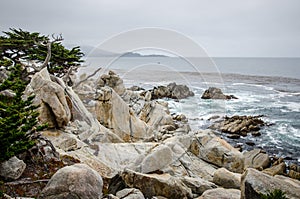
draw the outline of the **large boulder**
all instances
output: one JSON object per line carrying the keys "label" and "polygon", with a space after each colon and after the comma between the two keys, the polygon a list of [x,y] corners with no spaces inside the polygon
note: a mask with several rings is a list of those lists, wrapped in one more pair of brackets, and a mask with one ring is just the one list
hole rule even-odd
{"label": "large boulder", "polygon": [[119,96],[123,95],[126,90],[125,85],[124,87],[123,81],[115,72],[111,71],[109,71],[108,74],[103,74],[97,81],[97,88],[104,87],[104,86],[108,86],[112,88]]}
{"label": "large boulder", "polygon": [[125,141],[134,141],[144,139],[152,136],[152,128],[145,123],[144,121],[140,120],[116,92],[112,88],[108,87],[102,87],[97,91],[96,100],[97,98],[96,109],[96,113],[98,121],[107,128],[112,130],[115,134],[122,138]]}
{"label": "large boulder", "polygon": [[48,123],[48,127],[53,128],[57,128],[63,127],[67,125],[71,119],[71,115],[70,104],[68,97],[66,97],[64,90],[65,86],[63,87],[55,82],[52,81],[50,76],[46,68],[35,74],[32,78],[31,81],[26,90],[26,95],[30,95],[35,94],[34,104],[39,105],[39,119],[41,123]]}
{"label": "large boulder", "polygon": [[215,189],[211,189],[206,191],[199,197],[196,199],[240,199],[241,195],[241,194],[240,190],[234,189],[227,189],[221,188],[217,188]]}
{"label": "large boulder", "polygon": [[6,179],[11,179],[15,180],[19,178],[22,174],[24,171],[26,167],[26,165],[23,161],[19,159],[15,156],[13,156],[8,160],[1,163],[0,164],[0,176],[4,177]]}
{"label": "large boulder", "polygon": [[221,169],[216,170],[215,174],[214,172],[213,182],[218,185],[224,187],[222,188],[227,188],[240,189],[241,178],[241,174],[231,172],[224,168],[219,168]]}
{"label": "large boulder", "polygon": [[39,198],[42,199],[58,199],[70,198],[93,199],[97,199],[101,198],[102,194],[103,182],[101,176],[94,170],[84,164],[77,164],[65,167],[57,171],[52,177],[45,188],[43,190]]}
{"label": "large boulder", "polygon": [[278,189],[284,192],[286,197],[290,199],[296,199],[300,198],[300,182],[283,176],[277,176],[273,177],[257,170],[250,168],[248,168],[244,173],[242,176],[241,189],[241,199],[259,199],[261,198],[260,194],[267,194],[268,192],[272,192],[276,189]]}
{"label": "large boulder", "polygon": [[171,98],[176,99],[182,99],[192,96],[194,96],[194,93],[185,85],[178,85],[174,82],[169,84],[168,83],[167,88],[170,90],[171,94]]}
{"label": "large boulder", "polygon": [[174,99],[183,99],[192,96],[194,96],[194,93],[185,85],[178,85],[174,82],[172,83],[171,83],[166,86],[160,86],[154,87],[151,91],[150,89],[151,95],[151,99],[171,98]]}
{"label": "large boulder", "polygon": [[190,149],[195,155],[208,162],[217,166],[226,168],[230,171],[238,173],[242,173],[244,168],[244,158],[241,152],[240,152],[224,140],[216,136],[215,136],[213,132],[209,132],[206,134],[198,134],[197,136],[191,145]]}
{"label": "large boulder", "polygon": [[232,99],[236,99],[238,98],[232,95],[227,95],[223,94],[222,90],[218,88],[214,87],[210,87],[206,90],[205,90],[201,98],[204,99],[220,99],[225,100]]}
{"label": "large boulder", "polygon": [[267,168],[270,164],[271,163],[268,154],[266,154],[266,152],[260,149],[253,149],[253,150],[245,152],[243,154],[245,158],[245,168],[253,168],[261,170]]}
{"label": "large boulder", "polygon": [[168,174],[160,174],[162,175],[154,174],[143,174],[126,169],[122,174],[122,178],[126,184],[127,186],[138,189],[142,192],[146,199],[147,198],[151,198],[154,196],[163,196],[167,198],[192,198],[192,194],[190,189],[183,184],[180,180]]}

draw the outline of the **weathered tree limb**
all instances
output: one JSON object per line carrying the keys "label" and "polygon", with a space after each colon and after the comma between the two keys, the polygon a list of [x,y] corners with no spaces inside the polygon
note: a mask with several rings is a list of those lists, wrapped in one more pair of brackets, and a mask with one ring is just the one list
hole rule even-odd
{"label": "weathered tree limb", "polygon": [[47,54],[45,59],[43,63],[40,67],[32,66],[33,69],[37,72],[41,71],[43,68],[47,67],[48,64],[51,58],[51,48],[53,43],[58,42],[63,40],[62,34],[58,35],[60,36],[55,37],[53,33],[52,36],[53,40],[51,41],[47,41],[47,43],[46,44],[34,42],[38,45],[46,46],[47,48]]}
{"label": "weathered tree limb", "polygon": [[84,79],[80,81],[75,85],[72,87],[73,89],[77,88],[80,84],[86,81],[90,78],[97,74],[102,68],[101,67],[99,68],[93,72],[93,73],[89,75]]}

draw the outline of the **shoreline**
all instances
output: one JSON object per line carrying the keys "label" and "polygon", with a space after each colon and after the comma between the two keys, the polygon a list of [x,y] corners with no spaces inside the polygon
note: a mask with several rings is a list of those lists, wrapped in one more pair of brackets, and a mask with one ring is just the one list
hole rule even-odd
{"label": "shoreline", "polygon": [[[243,153],[218,136],[211,129],[192,131],[187,117],[182,114],[171,114],[168,102],[159,99],[167,96],[175,101],[189,99],[186,97],[195,95],[186,85],[173,83],[166,86],[153,87],[152,89],[143,91],[136,87],[131,90],[125,87],[123,80],[119,75],[112,71],[102,75],[96,80],[89,79],[75,89],[67,86],[58,78],[51,80],[47,70],[42,70],[33,77],[30,86],[41,102],[50,96],[55,99],[49,101],[49,105],[43,107],[53,113],[52,117],[45,111],[40,112],[40,118],[53,125],[41,133],[43,140],[39,140],[39,150],[46,152],[38,152],[41,162],[37,165],[25,159],[28,169],[22,174],[20,179],[31,179],[37,171],[42,177],[44,170],[36,167],[40,165],[48,165],[53,171],[47,180],[40,181],[37,179],[26,181],[26,187],[19,183],[15,183],[16,189],[33,189],[35,182],[41,182],[39,188],[35,188],[35,193],[23,192],[33,197],[59,194],[62,186],[69,192],[68,183],[53,173],[64,173],[76,178],[74,186],[83,186],[75,184],[86,177],[86,169],[97,175],[90,175],[88,178],[97,176],[102,192],[97,188],[97,194],[105,194],[115,196],[118,192],[128,190],[138,192],[146,197],[163,196],[167,198],[178,198],[201,199],[211,192],[227,196],[234,199],[240,199],[242,195],[248,194],[247,190],[259,183],[264,185],[263,190],[259,189],[254,194],[264,193],[265,189],[271,191],[275,187],[270,187],[269,184],[275,184],[277,188],[283,191],[289,196],[300,196],[300,192],[296,191],[299,183],[290,177],[299,178],[300,165],[287,165],[282,158],[271,159],[264,151],[257,149]],[[279,176],[284,179],[284,184],[274,176]],[[3,184],[11,189],[11,182],[7,182]],[[47,85],[41,94],[40,85]],[[74,176],[74,168],[81,175]],[[61,122],[58,128],[53,120]],[[54,166],[49,162],[44,160],[55,161]],[[263,179],[255,176],[263,176]],[[115,186],[121,183],[123,186]]]}

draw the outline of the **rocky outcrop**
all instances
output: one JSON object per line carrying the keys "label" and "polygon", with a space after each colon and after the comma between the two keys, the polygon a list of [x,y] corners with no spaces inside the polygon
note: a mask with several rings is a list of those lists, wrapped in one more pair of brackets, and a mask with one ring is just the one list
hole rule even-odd
{"label": "rocky outcrop", "polygon": [[24,171],[26,167],[26,165],[23,161],[19,159],[15,156],[13,156],[8,160],[1,163],[0,164],[0,176],[4,177],[6,179],[11,179],[15,180],[19,178],[22,174]]}
{"label": "rocky outcrop", "polygon": [[223,94],[222,90],[218,88],[214,87],[209,87],[208,89],[203,92],[205,93],[203,93],[201,98],[204,99],[219,99],[224,100],[235,99],[239,99],[233,95],[227,95]]}
{"label": "rocky outcrop", "polygon": [[152,136],[152,128],[143,121],[136,117],[134,113],[122,99],[114,90],[109,87],[103,87],[97,91],[96,97],[97,101],[96,108],[96,113],[98,121],[107,128],[112,130],[114,133],[120,137],[125,141],[134,141],[144,139]]}
{"label": "rocky outcrop", "polygon": [[138,189],[141,191],[146,198],[150,198],[154,196],[163,196],[167,198],[192,198],[192,194],[190,189],[183,184],[180,180],[168,174],[160,174],[162,175],[154,174],[143,174],[129,170],[125,170],[122,174],[122,178],[126,184],[127,186]]}
{"label": "rocky outcrop", "polygon": [[48,72],[46,68],[45,68],[33,76],[30,83],[27,88],[25,93],[29,96],[30,95],[35,94],[34,104],[40,105],[39,110],[40,116],[39,114],[39,119],[41,123],[48,123],[49,128],[57,128],[63,127],[67,125],[71,119],[71,113],[69,99],[65,95],[64,90],[65,86],[63,87],[56,83],[52,81]]}
{"label": "rocky outcrop", "polygon": [[145,122],[150,126],[157,130],[163,130],[163,127],[167,125],[173,127],[173,131],[174,130],[176,129],[175,124],[172,117],[169,113],[168,107],[167,106],[163,106],[161,103],[153,101],[149,102],[147,102],[142,109],[139,116],[140,119]]}
{"label": "rocky outcrop", "polygon": [[196,199],[240,199],[241,195],[241,194],[240,190],[234,189],[227,189],[221,188],[217,188],[215,189],[211,189],[204,192],[202,196],[201,196]]}
{"label": "rocky outcrop", "polygon": [[103,181],[100,175],[94,170],[84,164],[77,164],[65,167],[57,171],[52,177],[45,188],[43,190],[39,198],[42,199],[54,199],[75,198],[89,199],[94,198],[101,198],[102,194]]}
{"label": "rocky outcrop", "polygon": [[261,199],[260,194],[266,194],[275,190],[276,189],[278,189],[284,192],[286,197],[290,199],[296,199],[300,198],[300,182],[283,176],[277,176],[273,177],[257,170],[250,168],[246,170],[246,172],[242,175],[241,190],[241,199]]}
{"label": "rocky outcrop", "polygon": [[102,87],[108,86],[112,88],[119,96],[123,95],[126,90],[125,85],[124,87],[123,81],[115,72],[111,71],[109,71],[108,74],[104,74],[98,79],[96,85],[97,83],[97,89],[101,88]]}
{"label": "rocky outcrop", "polygon": [[216,170],[215,174],[214,172],[213,182],[218,185],[224,187],[222,188],[227,188],[240,189],[241,178],[241,174],[231,172],[224,168],[219,168],[221,169]]}
{"label": "rocky outcrop", "polygon": [[245,158],[245,168],[253,168],[257,169],[262,170],[266,168],[270,165],[271,162],[269,157],[267,153],[266,155],[266,152],[260,149],[253,149],[255,150],[248,151],[243,153],[243,154]]}
{"label": "rocky outcrop", "polygon": [[177,99],[183,99],[192,96],[194,96],[194,93],[185,85],[177,85],[175,82],[171,83],[166,86],[161,86],[155,87],[151,90],[150,90],[152,98],[151,96],[152,101],[154,99],[168,98]]}
{"label": "rocky outcrop", "polygon": [[251,132],[251,133],[259,131],[264,124],[265,124],[263,120],[259,119],[263,116],[258,115],[260,116],[239,116],[225,117],[224,120],[218,121],[209,127],[212,129],[217,130],[218,130],[225,133],[239,135],[245,136],[249,133]]}
{"label": "rocky outcrop", "polygon": [[243,172],[244,166],[244,158],[242,154],[238,150],[234,148],[228,143],[224,140],[216,136],[211,132],[207,132],[209,133],[203,135],[199,134],[192,144],[191,146],[191,150],[195,155],[212,164],[216,165],[220,167],[224,167],[230,171],[239,173]]}

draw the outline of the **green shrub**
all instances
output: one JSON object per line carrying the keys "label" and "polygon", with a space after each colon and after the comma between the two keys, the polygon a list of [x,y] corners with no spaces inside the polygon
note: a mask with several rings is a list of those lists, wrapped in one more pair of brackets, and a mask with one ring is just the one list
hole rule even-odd
{"label": "green shrub", "polygon": [[261,199],[287,199],[287,197],[286,197],[284,192],[278,189],[274,189],[276,190],[273,190],[273,192],[269,192],[266,194],[261,194]]}

